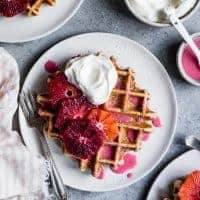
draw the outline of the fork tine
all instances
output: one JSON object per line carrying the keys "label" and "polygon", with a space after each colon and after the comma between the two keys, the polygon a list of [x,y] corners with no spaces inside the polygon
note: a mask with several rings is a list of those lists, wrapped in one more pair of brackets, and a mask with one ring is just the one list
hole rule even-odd
{"label": "fork tine", "polygon": [[34,115],[34,110],[33,110],[29,95],[29,92],[25,92],[27,93],[24,93],[25,97],[25,103],[27,107],[30,117],[32,117],[33,119]]}
{"label": "fork tine", "polygon": [[30,104],[31,102],[32,108],[34,111],[35,113],[36,109],[36,104],[35,97],[32,95],[34,95],[32,91],[29,90]]}
{"label": "fork tine", "polygon": [[25,96],[24,92],[21,92],[20,97],[20,105],[25,116],[26,117],[30,116],[29,115],[28,109],[26,104],[25,101]]}

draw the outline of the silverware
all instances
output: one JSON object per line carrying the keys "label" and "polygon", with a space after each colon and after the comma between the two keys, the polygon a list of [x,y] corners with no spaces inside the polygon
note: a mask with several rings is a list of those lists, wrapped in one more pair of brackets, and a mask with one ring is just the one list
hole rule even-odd
{"label": "silverware", "polygon": [[194,54],[198,62],[200,68],[200,51],[196,44],[195,43],[184,25],[177,15],[176,11],[182,4],[182,7],[185,2],[186,4],[188,0],[181,0],[181,3],[175,7],[174,2],[174,0],[171,0],[169,3],[169,4],[163,11],[162,15],[169,19],[171,23],[176,29],[182,37],[190,47]]}
{"label": "silverware", "polygon": [[187,136],[185,139],[185,144],[190,147],[194,149],[196,149],[200,151],[200,140],[194,136],[192,134],[191,136]]}
{"label": "silverware", "polygon": [[46,160],[49,161],[50,165],[50,176],[52,183],[53,187],[55,190],[56,195],[58,196],[59,200],[67,200],[67,195],[65,192],[65,187],[61,177],[58,171],[49,147],[46,136],[43,134],[42,129],[44,124],[44,120],[43,120],[39,117],[37,113],[36,102],[35,98],[36,96],[32,91],[28,91],[26,92],[21,92],[20,99],[20,105],[29,125],[37,129],[38,135],[40,139]]}

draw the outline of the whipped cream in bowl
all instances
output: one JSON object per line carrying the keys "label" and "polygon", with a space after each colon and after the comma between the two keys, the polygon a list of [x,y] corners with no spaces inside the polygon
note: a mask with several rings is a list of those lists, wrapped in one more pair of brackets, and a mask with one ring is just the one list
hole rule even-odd
{"label": "whipped cream in bowl", "polygon": [[176,15],[180,18],[184,20],[191,16],[200,6],[200,1],[198,0],[125,0],[125,2],[127,6],[133,15],[141,21],[150,25],[161,27],[167,26],[171,25],[167,15],[165,15],[164,9],[165,10],[172,6],[176,9]]}
{"label": "whipped cream in bowl", "polygon": [[110,95],[112,90],[116,84],[117,80],[117,72],[114,65],[110,59],[110,58],[103,55],[97,55],[91,54],[89,55],[76,57],[69,60],[66,65],[65,70],[65,74],[69,82],[70,82],[79,88],[92,104],[96,105],[100,105],[106,102],[108,99]]}

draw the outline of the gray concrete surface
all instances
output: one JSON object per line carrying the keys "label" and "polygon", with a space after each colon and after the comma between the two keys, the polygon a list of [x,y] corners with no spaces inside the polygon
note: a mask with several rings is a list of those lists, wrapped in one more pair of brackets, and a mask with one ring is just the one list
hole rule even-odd
{"label": "gray concrete surface", "polygon": [[[176,90],[179,110],[178,124],[174,140],[167,154],[159,165],[147,176],[135,184],[124,189],[113,192],[99,193],[82,192],[74,189],[67,188],[70,200],[144,200],[154,180],[161,170],[174,158],[187,150],[187,149],[182,142],[184,136],[191,134],[200,134],[200,89],[186,83],[180,76],[177,70],[175,59],[178,46],[182,40],[172,27],[164,28],[156,28],[143,24],[134,18],[128,11],[124,5],[122,0],[85,0],[81,7],[72,19],[59,30],[47,37],[36,41],[20,44],[0,44],[2,46],[6,48],[17,60],[20,66],[21,78],[21,83],[23,83],[25,76],[39,56],[50,47],[60,41],[70,36],[75,35],[80,33],[98,31],[105,32],[109,32],[122,35],[137,41],[143,45],[156,55],[166,68],[172,80]],[[191,33],[200,32],[200,11],[199,11],[189,19],[185,24],[190,32]]]}

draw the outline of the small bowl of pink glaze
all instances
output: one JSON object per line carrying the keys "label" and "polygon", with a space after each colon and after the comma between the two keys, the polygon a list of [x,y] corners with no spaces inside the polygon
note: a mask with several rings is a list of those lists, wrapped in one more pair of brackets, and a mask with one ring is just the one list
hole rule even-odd
{"label": "small bowl of pink glaze", "polygon": [[[178,51],[177,60],[178,70],[179,68],[180,73],[185,80],[190,83],[197,86],[200,86],[200,67],[199,65],[196,57],[188,45],[184,42],[183,42],[180,47]],[[192,37],[194,41],[200,49],[200,33],[196,33],[192,35]]]}

